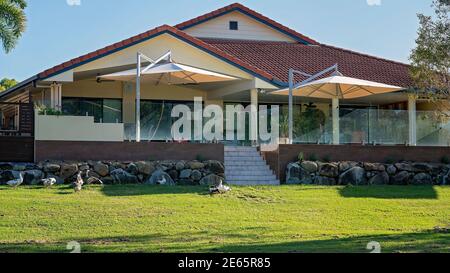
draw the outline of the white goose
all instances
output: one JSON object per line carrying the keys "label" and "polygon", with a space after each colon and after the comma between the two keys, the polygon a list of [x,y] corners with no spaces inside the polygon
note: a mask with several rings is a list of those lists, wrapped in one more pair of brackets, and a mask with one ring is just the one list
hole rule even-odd
{"label": "white goose", "polygon": [[81,174],[81,171],[80,171],[77,176],[76,181],[72,183],[75,192],[78,192],[82,190],[82,187],[84,183],[84,179],[83,181]]}
{"label": "white goose", "polygon": [[42,179],[41,181],[45,188],[46,186],[47,188],[53,186],[57,182],[56,178],[45,178],[47,179]]}
{"label": "white goose", "polygon": [[19,178],[17,179],[12,180],[7,182],[7,185],[12,186],[10,187],[16,188],[22,184],[24,179],[23,176],[22,172],[19,173]]}

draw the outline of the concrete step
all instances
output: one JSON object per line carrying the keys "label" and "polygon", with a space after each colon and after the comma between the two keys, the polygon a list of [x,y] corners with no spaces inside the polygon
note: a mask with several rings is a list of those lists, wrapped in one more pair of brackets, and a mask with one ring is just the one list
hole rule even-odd
{"label": "concrete step", "polygon": [[260,156],[225,156],[224,159],[225,162],[230,161],[264,161]]}
{"label": "concrete step", "polygon": [[226,171],[244,171],[248,170],[255,171],[272,171],[268,165],[261,163],[262,164],[252,165],[226,165]]}
{"label": "concrete step", "polygon": [[225,174],[238,175],[240,174],[245,175],[269,175],[273,174],[273,171],[271,169],[267,168],[268,169],[260,170],[254,170],[250,169],[246,170],[229,170],[231,169],[225,170]]}
{"label": "concrete step", "polygon": [[250,156],[255,156],[260,157],[260,155],[257,151],[245,152],[240,151],[238,152],[225,152],[224,156],[227,157],[228,155],[228,157],[245,156],[243,157]]}
{"label": "concrete step", "polygon": [[255,176],[257,175],[249,176],[238,175],[234,175],[232,176],[226,176],[226,180],[229,181],[271,181],[276,180],[276,176],[274,175],[269,175]]}
{"label": "concrete step", "polygon": [[257,151],[257,148],[252,147],[238,146],[225,146],[224,149],[225,153],[226,152],[232,151],[230,152],[236,151],[240,152],[253,151]]}
{"label": "concrete step", "polygon": [[231,185],[244,186],[265,186],[263,185],[272,186],[276,186],[280,185],[280,182],[275,180],[273,181],[259,181],[261,182],[255,181],[251,182],[247,181],[227,181],[227,184]]}
{"label": "concrete step", "polygon": [[240,167],[255,168],[265,166],[267,166],[266,162],[262,161],[260,162],[254,161],[256,162],[240,161],[232,161],[228,162],[225,162],[224,167],[225,165],[225,169],[231,167]]}

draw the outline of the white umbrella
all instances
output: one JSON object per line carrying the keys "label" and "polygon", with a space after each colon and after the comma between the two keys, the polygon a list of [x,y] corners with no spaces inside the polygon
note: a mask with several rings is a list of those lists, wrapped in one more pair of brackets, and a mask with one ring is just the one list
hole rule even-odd
{"label": "white umbrella", "polygon": [[[405,89],[401,87],[353,78],[341,76],[332,76],[330,77],[310,82],[299,86],[293,90],[293,95],[296,96],[320,98],[326,98],[351,99],[364,97],[372,95],[392,92]],[[289,95],[289,88],[273,92],[273,94],[284,95]]]}
{"label": "white umbrella", "polygon": [[[333,144],[339,144],[339,99],[351,99],[364,97],[372,95],[394,92],[404,89],[403,87],[396,86],[353,78],[336,75],[313,81],[294,87],[293,92],[293,96],[306,97],[310,97],[326,99],[332,99],[333,134]],[[283,95],[289,95],[289,88],[273,92],[272,94]]]}
{"label": "white umbrella", "polygon": [[[206,83],[227,81],[236,80],[236,78],[229,76],[206,70],[172,62],[156,65],[148,69],[142,68],[141,81],[144,82],[172,84]],[[136,69],[133,69],[100,76],[101,79],[124,81],[136,81]]]}

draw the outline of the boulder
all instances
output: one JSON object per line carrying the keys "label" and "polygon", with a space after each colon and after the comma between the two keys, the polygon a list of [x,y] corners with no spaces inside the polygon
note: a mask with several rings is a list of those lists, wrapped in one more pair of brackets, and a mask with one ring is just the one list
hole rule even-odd
{"label": "boulder", "polygon": [[190,176],[192,180],[197,181],[201,180],[202,177],[202,173],[198,170],[194,170],[193,172],[192,170],[191,176]]}
{"label": "boulder", "polygon": [[102,180],[104,184],[109,185],[115,184],[114,183],[114,179],[110,176],[105,176],[107,177],[102,177],[101,180]]}
{"label": "boulder", "polygon": [[286,179],[286,183],[289,184],[312,184],[312,179],[310,173],[305,170],[297,163],[290,163],[287,168]]}
{"label": "boulder", "polygon": [[411,184],[416,185],[433,185],[433,181],[432,176],[426,173],[417,173],[413,178],[411,182]]}
{"label": "boulder", "polygon": [[316,176],[313,183],[316,185],[324,185],[331,186],[336,185],[336,180],[337,179],[328,177],[320,176]]}
{"label": "boulder", "polygon": [[147,180],[145,183],[145,184],[154,185],[167,185],[171,186],[175,185],[175,183],[171,177],[170,176],[170,175],[165,172],[161,170],[156,170]]}
{"label": "boulder", "polygon": [[182,161],[180,161],[175,164],[175,169],[178,171],[182,171],[186,167],[184,162]]}
{"label": "boulder", "polygon": [[312,161],[302,161],[300,165],[304,170],[310,173],[314,173],[318,171],[319,167],[317,163]]}
{"label": "boulder", "polygon": [[211,174],[201,179],[199,183],[201,184],[199,185],[207,185],[211,187],[216,187],[221,185],[222,183],[223,185],[224,180],[223,178],[219,176],[214,174]]}
{"label": "boulder", "polygon": [[386,170],[384,165],[379,163],[364,163],[364,169],[367,171],[378,171],[382,172]]}
{"label": "boulder", "polygon": [[[108,165],[101,162],[97,162],[93,163],[93,168],[95,172],[99,174],[99,175],[103,177],[108,175],[110,172],[109,166]],[[110,166],[114,166],[115,169],[123,169],[121,170],[123,171],[124,168],[120,168],[124,166],[121,166],[118,168],[118,165],[112,165]]]}
{"label": "boulder", "polygon": [[38,185],[40,182],[44,177],[44,175],[42,171],[38,170],[28,170],[23,173],[24,180],[24,184],[27,185]]}
{"label": "boulder", "polygon": [[349,161],[342,161],[344,162],[340,162],[338,168],[339,166],[339,172],[342,173],[350,169],[351,168],[355,167],[359,164],[357,162]]}
{"label": "boulder", "polygon": [[325,163],[320,166],[320,170],[319,172],[320,176],[331,177],[329,178],[334,178],[338,177],[339,173],[339,169],[337,165],[332,163]]}
{"label": "boulder", "polygon": [[139,170],[136,164],[132,163],[130,163],[127,167],[126,171],[131,174],[137,176],[139,174]]}
{"label": "boulder", "polygon": [[432,171],[433,171],[433,166],[432,164],[424,163],[415,163],[412,165],[415,171],[418,172],[428,173]]}
{"label": "boulder", "polygon": [[177,181],[179,177],[178,172],[177,170],[170,170],[168,173],[170,176],[175,182],[176,179]]}
{"label": "boulder", "polygon": [[0,171],[0,184],[5,184],[9,181],[16,179],[19,177],[19,172],[11,170],[3,170],[5,171]]}
{"label": "boulder", "polygon": [[190,178],[191,174],[192,174],[192,170],[188,169],[184,169],[186,170],[182,170],[180,173],[179,178],[182,179],[186,179]]}
{"label": "boulder", "polygon": [[365,185],[367,184],[367,180],[364,169],[360,167],[353,167],[340,175],[338,184],[341,185],[349,185],[347,184],[356,185]]}
{"label": "boulder", "polygon": [[78,165],[76,164],[71,164],[63,163],[60,167],[60,177],[65,180],[77,174],[78,170]]}
{"label": "boulder", "polygon": [[394,176],[393,176],[391,180],[392,184],[397,185],[406,185],[410,182],[409,181],[411,175],[409,172],[405,171],[401,171]]}
{"label": "boulder", "polygon": [[9,163],[0,163],[0,171],[11,170],[13,169],[13,164]]}
{"label": "boulder", "polygon": [[371,185],[385,185],[389,184],[389,176],[387,172],[385,171],[377,173],[375,176],[374,176],[370,178],[369,183]]}
{"label": "boulder", "polygon": [[45,163],[43,167],[44,172],[49,173],[55,173],[59,171],[61,167],[59,164],[53,163]]}
{"label": "boulder", "polygon": [[395,166],[397,169],[397,170],[401,171],[414,172],[415,170],[413,166],[411,165],[413,164],[407,163],[396,163]]}
{"label": "boulder", "polygon": [[197,161],[191,161],[186,165],[188,165],[190,169],[194,170],[197,169],[201,169],[205,168],[205,164],[201,162]]}
{"label": "boulder", "polygon": [[386,168],[386,172],[389,173],[387,174],[392,176],[396,174],[397,170],[397,169],[394,165],[390,165]]}
{"label": "boulder", "polygon": [[147,175],[147,176],[152,174],[156,169],[153,163],[149,162],[141,161],[135,163],[138,169],[138,172],[142,174]]}
{"label": "boulder", "polygon": [[20,164],[14,164],[13,169],[15,171],[20,171],[18,172],[25,171],[27,169],[27,165],[26,164],[22,164],[18,163]]}
{"label": "boulder", "polygon": [[84,172],[88,170],[90,170],[90,166],[87,164],[79,164],[78,166],[78,170]]}
{"label": "boulder", "polygon": [[115,169],[115,170],[111,172],[110,176],[113,178],[114,184],[135,184],[139,183],[137,176],[131,174],[122,169]]}
{"label": "boulder", "polygon": [[206,165],[206,169],[207,169],[212,173],[217,174],[224,173],[225,171],[224,165],[219,161],[213,160],[209,160],[211,161],[207,161]]}

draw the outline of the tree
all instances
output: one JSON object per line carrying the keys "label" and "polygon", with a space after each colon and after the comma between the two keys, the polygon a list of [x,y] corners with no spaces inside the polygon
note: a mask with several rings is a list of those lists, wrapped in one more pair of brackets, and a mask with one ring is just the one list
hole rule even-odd
{"label": "tree", "polygon": [[18,83],[17,81],[13,79],[3,78],[4,79],[0,80],[0,92],[8,89],[14,86]]}
{"label": "tree", "polygon": [[420,25],[418,32],[418,37],[416,41],[417,46],[412,52],[410,57],[411,63],[411,73],[414,83],[414,87],[423,94],[433,100],[445,98],[450,98],[450,21],[449,17],[450,9],[450,0],[434,0],[433,5],[435,12],[435,17],[427,16],[422,14],[418,14]]}
{"label": "tree", "polygon": [[0,0],[0,39],[2,43],[4,51],[8,53],[15,47],[19,38],[20,38],[26,27],[26,18],[24,10],[26,8],[27,4],[25,0]]}

